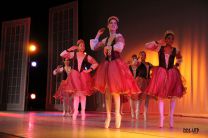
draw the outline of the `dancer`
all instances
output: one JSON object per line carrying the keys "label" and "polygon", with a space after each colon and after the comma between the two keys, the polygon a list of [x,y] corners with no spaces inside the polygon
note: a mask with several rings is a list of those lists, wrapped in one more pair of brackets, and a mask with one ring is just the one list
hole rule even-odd
{"label": "dancer", "polygon": [[140,93],[140,90],[137,85],[131,73],[128,68],[128,65],[120,58],[120,54],[122,51],[125,45],[124,38],[120,33],[117,33],[119,19],[115,16],[112,16],[108,18],[108,25],[107,25],[109,32],[109,36],[108,36],[101,41],[99,41],[100,36],[104,33],[104,28],[99,29],[95,38],[90,40],[90,46],[92,50],[98,50],[102,47],[104,49],[105,61],[101,63],[97,70],[95,75],[94,77],[94,81],[95,89],[96,89],[102,93],[105,94],[106,105],[106,109],[107,117],[105,121],[105,128],[108,128],[110,124],[111,118],[111,98],[113,95],[115,106],[115,126],[116,128],[120,128],[121,123],[120,106],[120,94],[131,94]]}
{"label": "dancer", "polygon": [[[173,128],[173,122],[174,124],[173,117],[175,107],[176,97],[181,97],[185,94],[185,89],[183,85],[180,73],[177,67],[181,64],[182,58],[181,54],[179,50],[172,46],[174,41],[175,36],[174,32],[168,30],[168,31],[165,32],[164,39],[157,41],[150,42],[145,44],[145,47],[150,50],[152,50],[158,52],[159,62],[159,67],[157,67],[153,68],[153,70],[152,77],[148,86],[146,90],[146,93],[153,96],[157,96],[159,100],[160,123],[160,125],[161,129],[164,125],[164,99],[170,99],[170,121],[169,123],[171,128]],[[176,57],[176,63],[174,66],[174,61]]]}
{"label": "dancer", "polygon": [[66,79],[71,70],[71,67],[69,65],[69,59],[64,59],[64,65],[58,65],[57,68],[53,71],[53,75],[57,75],[58,74],[63,73],[63,79],[60,84],[59,87],[54,96],[55,99],[60,99],[63,103],[63,114],[64,118],[66,116],[72,116],[73,109],[72,106],[72,100],[73,100],[72,96],[68,93],[66,93],[64,88],[67,83],[66,84]]}
{"label": "dancer", "polygon": [[146,55],[145,51],[140,51],[139,54],[139,64],[138,69],[137,80],[138,84],[141,89],[142,93],[139,98],[139,108],[138,112],[140,112],[140,106],[143,100],[145,101],[144,106],[144,111],[143,115],[144,117],[144,121],[148,120],[147,119],[147,115],[149,100],[150,96],[146,95],[145,90],[147,88],[150,78],[150,71],[153,66],[151,63],[147,62],[146,61]]}
{"label": "dancer", "polygon": [[[67,84],[68,84],[66,88],[68,93],[72,93],[74,98],[74,107],[73,120],[76,120],[78,113],[78,108],[80,100],[81,102],[81,120],[85,120],[85,114],[86,100],[86,96],[88,96],[92,94],[92,79],[90,75],[90,72],[96,69],[98,65],[98,64],[94,58],[84,53],[85,49],[85,42],[82,40],[78,40],[77,43],[78,46],[72,46],[72,47],[68,49],[63,51],[60,55],[62,57],[72,59],[72,63],[71,68],[72,66],[71,72],[68,76],[66,82],[67,80]],[[89,69],[87,69],[87,64],[90,63],[91,65]]]}
{"label": "dancer", "polygon": [[[134,118],[138,119],[139,113],[139,104],[138,95],[136,94],[137,95],[133,95],[129,97],[130,107],[131,113],[131,117]],[[132,54],[131,62],[129,66],[129,68],[131,72],[135,79],[135,81],[138,75],[138,58],[136,54],[134,54],[133,56]]]}

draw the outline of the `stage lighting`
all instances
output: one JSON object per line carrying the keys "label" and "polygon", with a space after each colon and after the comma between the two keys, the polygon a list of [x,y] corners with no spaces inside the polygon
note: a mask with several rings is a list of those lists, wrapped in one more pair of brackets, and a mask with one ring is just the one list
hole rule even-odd
{"label": "stage lighting", "polygon": [[29,51],[32,52],[36,51],[37,47],[33,44],[32,43],[29,47]]}
{"label": "stage lighting", "polygon": [[37,99],[36,98],[36,94],[35,93],[31,93],[33,94],[30,94],[30,98],[33,100]]}
{"label": "stage lighting", "polygon": [[37,67],[37,62],[36,61],[32,61],[31,64],[32,67]]}

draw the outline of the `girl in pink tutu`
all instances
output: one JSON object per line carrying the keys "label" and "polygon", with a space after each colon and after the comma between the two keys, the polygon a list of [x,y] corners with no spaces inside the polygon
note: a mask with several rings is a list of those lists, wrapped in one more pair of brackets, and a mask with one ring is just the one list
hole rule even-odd
{"label": "girl in pink tutu", "polygon": [[[85,50],[85,44],[83,40],[78,40],[77,43],[78,46],[72,46],[72,47],[68,49],[63,51],[60,55],[61,57],[66,58],[72,59],[71,70],[70,74],[68,74],[67,80],[66,78],[67,84],[65,88],[64,88],[68,93],[73,94],[74,100],[74,107],[73,120],[76,120],[78,113],[78,107],[80,100],[81,102],[81,119],[84,120],[85,120],[85,114],[86,100],[86,96],[90,96],[92,94],[93,90],[92,83],[92,79],[90,75],[90,72],[96,69],[98,65],[98,64],[94,58],[84,52]],[[89,69],[87,69],[87,64],[90,63],[91,65]]]}
{"label": "girl in pink tutu", "polygon": [[[170,122],[169,122],[171,129],[173,126],[173,116],[175,107],[176,97],[181,97],[184,95],[185,89],[182,82],[181,75],[177,67],[179,66],[182,60],[182,58],[181,54],[179,50],[172,46],[174,41],[175,34],[171,31],[166,31],[164,38],[164,40],[155,41],[144,44],[146,48],[153,51],[158,52],[159,62],[159,66],[154,68],[153,69],[152,77],[148,86],[146,90],[147,94],[158,97],[159,101],[160,122],[160,127],[162,128],[163,127],[164,117],[164,99],[170,99]],[[174,65],[174,61],[176,57],[176,62]]]}
{"label": "girl in pink tutu", "polygon": [[58,74],[63,73],[63,79],[60,84],[54,96],[55,99],[60,99],[63,103],[63,114],[64,118],[66,116],[71,116],[73,111],[72,104],[72,100],[73,100],[72,96],[68,93],[66,92],[64,88],[66,87],[67,83],[66,79],[71,70],[71,67],[69,65],[69,59],[64,59],[64,66],[60,65],[58,65],[56,69],[53,71],[53,75],[57,75]]}
{"label": "girl in pink tutu", "polygon": [[120,108],[120,95],[123,94],[130,94],[128,95],[140,93],[140,90],[137,85],[129,69],[127,64],[121,59],[120,54],[124,48],[125,42],[123,37],[121,33],[117,33],[119,19],[115,16],[112,16],[108,18],[108,24],[109,36],[108,36],[101,41],[99,41],[100,36],[104,33],[105,28],[99,29],[95,38],[90,40],[90,46],[92,50],[97,50],[101,48],[103,48],[104,49],[105,61],[101,63],[97,70],[95,75],[94,78],[94,83],[95,89],[96,89],[102,93],[105,94],[106,106],[107,117],[105,121],[105,128],[108,128],[110,124],[111,116],[111,98],[113,95],[115,106],[115,126],[116,128],[120,128],[121,121]]}

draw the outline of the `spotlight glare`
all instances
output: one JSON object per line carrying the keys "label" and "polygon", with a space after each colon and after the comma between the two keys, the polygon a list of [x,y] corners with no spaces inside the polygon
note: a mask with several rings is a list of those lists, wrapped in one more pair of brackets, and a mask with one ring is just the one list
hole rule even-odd
{"label": "spotlight glare", "polygon": [[31,64],[32,67],[37,67],[37,62],[36,61],[32,61]]}
{"label": "spotlight glare", "polygon": [[36,99],[36,94],[32,93],[30,96],[30,97],[32,100]]}
{"label": "spotlight glare", "polygon": [[32,44],[32,45],[29,46],[29,51],[32,52],[36,51],[36,46]]}

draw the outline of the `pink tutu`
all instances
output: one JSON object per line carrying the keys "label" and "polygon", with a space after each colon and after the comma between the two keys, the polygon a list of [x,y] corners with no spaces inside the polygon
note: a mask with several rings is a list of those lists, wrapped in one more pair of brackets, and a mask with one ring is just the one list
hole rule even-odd
{"label": "pink tutu", "polygon": [[66,92],[75,94],[88,96],[92,94],[93,93],[92,84],[92,79],[90,75],[90,73],[81,72],[81,73],[77,71],[72,69],[70,73],[68,75],[67,80],[66,78],[67,84],[64,88]]}
{"label": "pink tutu", "polygon": [[143,93],[145,93],[145,89],[147,88],[149,81],[149,79],[141,78],[143,77],[138,77],[137,82],[138,85],[142,92]]}
{"label": "pink tutu", "polygon": [[112,61],[105,61],[100,64],[95,74],[93,82],[94,82],[94,88],[102,93],[105,93],[105,88],[108,87],[110,92],[111,93],[128,94],[128,95],[141,93],[140,92],[140,90],[135,81],[129,69],[127,64],[123,62],[120,58],[119,58]]}
{"label": "pink tutu", "polygon": [[[66,80],[62,80],[56,92],[53,97],[56,99],[58,99],[62,100],[65,95],[66,97],[67,94],[65,89],[67,85],[67,81]],[[67,95],[69,96],[71,96],[71,95]]]}
{"label": "pink tutu", "polygon": [[139,87],[140,88],[142,93],[139,95],[132,95],[131,99],[132,98],[134,100],[140,100],[145,99],[147,95],[146,96],[146,91],[145,91],[149,83],[149,79],[141,78],[143,77],[138,77],[137,79],[137,83]]}
{"label": "pink tutu", "polygon": [[154,67],[153,70],[152,77],[148,86],[146,90],[146,93],[149,95],[158,97],[163,98],[181,97],[185,94],[185,88],[183,85],[180,72],[179,71],[177,68],[174,68],[167,70],[162,67]]}

